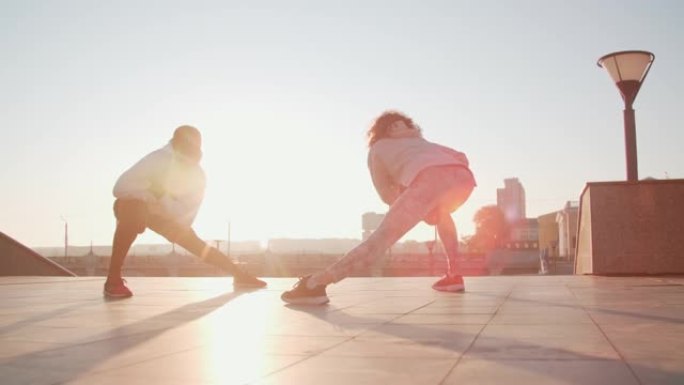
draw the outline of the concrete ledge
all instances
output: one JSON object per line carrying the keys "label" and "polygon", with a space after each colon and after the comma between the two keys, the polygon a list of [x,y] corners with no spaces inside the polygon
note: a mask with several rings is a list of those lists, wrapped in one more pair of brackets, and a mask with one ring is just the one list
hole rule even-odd
{"label": "concrete ledge", "polygon": [[0,276],[19,276],[23,275],[38,276],[75,276],[75,274],[62,266],[44,257],[2,232],[0,232]]}
{"label": "concrete ledge", "polygon": [[663,180],[641,181],[636,183],[622,182],[592,182],[587,184],[580,198],[580,212],[575,270],[575,274],[635,275],[684,274],[684,178],[675,180]]}

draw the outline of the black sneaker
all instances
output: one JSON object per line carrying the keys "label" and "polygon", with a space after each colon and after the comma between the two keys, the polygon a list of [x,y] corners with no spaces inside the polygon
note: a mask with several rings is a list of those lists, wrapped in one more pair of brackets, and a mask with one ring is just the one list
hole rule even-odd
{"label": "black sneaker", "polygon": [[326,285],[319,285],[310,290],[307,286],[307,282],[311,276],[307,276],[300,279],[294,286],[292,290],[284,292],[281,296],[281,299],[285,302],[296,305],[322,305],[328,303],[329,299],[326,292]]}
{"label": "black sneaker", "polygon": [[238,274],[234,276],[233,281],[233,286],[236,288],[262,288],[267,286],[267,283],[251,275],[246,273],[241,273],[243,274]]}

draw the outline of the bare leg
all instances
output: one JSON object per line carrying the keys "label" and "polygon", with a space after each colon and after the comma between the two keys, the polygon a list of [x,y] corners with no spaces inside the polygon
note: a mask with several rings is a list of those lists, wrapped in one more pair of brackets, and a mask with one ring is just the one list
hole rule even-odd
{"label": "bare leg", "polygon": [[137,233],[122,225],[117,225],[113,239],[112,252],[108,274],[108,279],[120,279],[122,276],[122,267],[130,248],[137,237]]}
{"label": "bare leg", "polygon": [[441,213],[439,221],[437,225],[437,230],[441,241],[444,246],[447,256],[448,272],[446,273],[450,276],[460,275],[461,268],[458,264],[458,243],[457,230],[450,213]]}
{"label": "bare leg", "polygon": [[116,281],[122,279],[122,269],[126,256],[130,249],[138,234],[143,233],[146,227],[147,211],[145,203],[138,200],[128,200],[116,199],[113,209],[117,222],[112,244],[112,252],[108,274],[108,280]]}
{"label": "bare leg", "polygon": [[243,273],[235,263],[226,255],[222,253],[217,249],[210,246],[196,235],[195,232],[190,229],[190,231],[182,237],[178,239],[178,245],[193,253],[193,254],[201,259],[206,263],[219,268],[229,274],[237,276]]}
{"label": "bare leg", "polygon": [[177,244],[190,252],[204,262],[219,268],[227,273],[235,276],[243,273],[233,262],[229,257],[225,255],[215,248],[209,246],[206,242],[199,238],[192,228],[180,225],[170,220],[154,216],[149,219],[151,229],[163,236],[169,241]]}

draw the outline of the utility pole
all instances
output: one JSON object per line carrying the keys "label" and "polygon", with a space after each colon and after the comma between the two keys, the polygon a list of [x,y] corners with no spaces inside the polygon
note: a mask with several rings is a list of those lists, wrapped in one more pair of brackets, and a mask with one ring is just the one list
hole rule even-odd
{"label": "utility pole", "polygon": [[232,222],[228,221],[228,234],[227,241],[226,252],[227,256],[230,256],[231,242],[231,223]]}
{"label": "utility pole", "polygon": [[68,223],[64,217],[60,215],[60,219],[64,222],[64,255],[65,261],[68,254]]}

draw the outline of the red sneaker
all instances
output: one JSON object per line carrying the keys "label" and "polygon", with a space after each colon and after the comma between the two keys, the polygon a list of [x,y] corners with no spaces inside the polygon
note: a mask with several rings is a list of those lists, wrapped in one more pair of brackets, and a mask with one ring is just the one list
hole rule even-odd
{"label": "red sneaker", "polygon": [[103,294],[104,292],[105,297],[112,298],[124,298],[131,297],[133,294],[129,288],[125,285],[126,281],[123,278],[115,279],[108,278],[104,285]]}
{"label": "red sneaker", "polygon": [[465,291],[465,286],[463,281],[462,276],[449,276],[447,275],[433,284],[432,288],[437,291],[450,292],[461,292]]}
{"label": "red sneaker", "polygon": [[252,288],[255,289],[267,287],[267,283],[255,277],[243,272],[236,274],[233,278],[233,284],[234,288],[239,288],[248,289]]}

